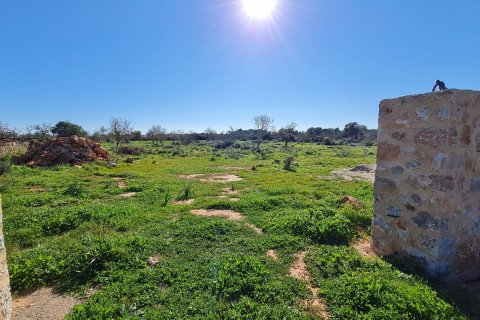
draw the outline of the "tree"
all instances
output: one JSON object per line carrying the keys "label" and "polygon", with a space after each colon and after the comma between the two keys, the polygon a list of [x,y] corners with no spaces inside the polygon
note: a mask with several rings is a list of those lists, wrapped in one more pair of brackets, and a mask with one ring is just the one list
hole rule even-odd
{"label": "tree", "polygon": [[44,123],[42,124],[38,124],[30,126],[27,128],[28,134],[27,132],[27,137],[30,139],[35,139],[39,141],[44,141],[48,140],[51,136],[52,125]]}
{"label": "tree", "polygon": [[151,140],[153,145],[154,144],[158,144],[158,143],[162,145],[166,138],[166,129],[158,125],[153,125],[148,131],[146,135],[147,139]]}
{"label": "tree", "polygon": [[105,141],[108,139],[108,133],[109,135],[108,129],[103,126],[101,126],[98,130],[94,131],[90,138],[93,140],[98,142]]}
{"label": "tree", "polygon": [[18,132],[15,130],[9,127],[8,125],[1,122],[0,123],[0,141],[10,140],[15,138],[18,136]]}
{"label": "tree", "polygon": [[210,140],[214,139],[214,138],[217,134],[216,130],[215,130],[211,128],[208,128],[204,130],[203,135],[205,136],[206,140]]}
{"label": "tree", "polygon": [[269,130],[272,130],[272,126],[274,121],[272,118],[267,115],[258,115],[260,116],[255,116],[253,120],[255,129],[258,131],[257,144],[256,150],[260,150],[260,146],[262,142],[270,138],[270,134]]}
{"label": "tree", "polygon": [[119,145],[119,144],[123,141],[129,142],[128,141],[133,130],[131,123],[129,120],[125,120],[117,118],[112,118],[110,122],[109,133],[116,144],[116,149],[118,149]]}
{"label": "tree", "polygon": [[278,133],[279,133],[280,139],[285,142],[285,146],[289,145],[288,144],[288,142],[295,141],[296,128],[297,124],[293,122],[292,122],[281,128]]}
{"label": "tree", "polygon": [[343,130],[345,138],[356,139],[360,139],[363,137],[364,133],[367,129],[366,126],[360,125],[356,122],[351,122],[347,124],[346,123],[344,130]]}
{"label": "tree", "polygon": [[74,135],[83,137],[87,137],[88,133],[79,125],[66,121],[61,121],[56,124],[56,125],[52,127],[50,131],[55,135],[59,137],[69,137]]}
{"label": "tree", "polygon": [[137,130],[131,133],[131,140],[135,141],[139,141],[142,140],[142,135],[141,131]]}

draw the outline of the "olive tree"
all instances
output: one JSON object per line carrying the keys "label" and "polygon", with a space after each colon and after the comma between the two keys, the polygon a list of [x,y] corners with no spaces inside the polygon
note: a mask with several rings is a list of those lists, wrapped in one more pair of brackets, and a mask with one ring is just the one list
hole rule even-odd
{"label": "olive tree", "polygon": [[51,132],[55,135],[61,137],[69,137],[74,135],[82,137],[86,137],[89,135],[88,134],[81,126],[68,121],[61,121],[52,127]]}
{"label": "olive tree", "polygon": [[0,141],[3,141],[12,139],[17,137],[18,136],[18,132],[14,129],[10,128],[8,125],[1,122],[0,123]]}
{"label": "olive tree", "polygon": [[280,137],[281,141],[285,142],[285,146],[289,145],[288,144],[288,142],[295,141],[296,128],[297,124],[293,122],[290,123],[280,129],[278,133]]}
{"label": "olive tree", "polygon": [[121,119],[117,118],[112,118],[110,122],[109,133],[112,138],[115,142],[117,150],[119,146],[122,141],[124,141],[128,142],[130,135],[132,134],[133,128],[130,121],[128,120]]}
{"label": "olive tree", "polygon": [[153,125],[148,131],[146,135],[147,139],[151,140],[153,145],[154,144],[159,144],[163,145],[163,143],[166,139],[166,129],[162,127],[159,125]]}
{"label": "olive tree", "polygon": [[273,130],[273,123],[274,121],[270,116],[266,115],[258,115],[260,116],[255,116],[253,119],[254,127],[258,132],[257,143],[256,150],[260,150],[260,146],[262,142],[269,139],[270,135],[270,131]]}
{"label": "olive tree", "polygon": [[50,124],[42,123],[43,124],[38,124],[30,126],[27,129],[27,138],[32,139],[34,139],[42,142],[50,139],[52,135],[51,134],[52,127]]}

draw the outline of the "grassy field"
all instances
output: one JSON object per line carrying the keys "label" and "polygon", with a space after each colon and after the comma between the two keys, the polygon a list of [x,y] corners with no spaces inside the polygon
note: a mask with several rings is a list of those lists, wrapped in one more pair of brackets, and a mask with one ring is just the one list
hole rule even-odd
{"label": "grassy field", "polygon": [[[218,151],[209,145],[151,147],[149,143],[141,143],[148,152],[138,156],[133,164],[125,163],[126,156],[116,156],[117,168],[101,163],[88,164],[80,168],[64,166],[47,169],[33,169],[15,165],[10,172],[0,177],[0,191],[3,196],[5,233],[12,290],[17,294],[25,294],[43,286],[55,286],[58,290],[79,295],[94,287],[95,293],[74,309],[67,319],[319,319],[322,315],[315,306],[312,291],[326,304],[331,319],[463,319],[452,306],[440,298],[427,284],[413,276],[402,273],[386,262],[377,259],[361,257],[349,244],[361,237],[368,236],[373,210],[373,187],[369,182],[321,179],[335,170],[375,162],[375,147],[329,147],[310,144],[285,146],[273,143],[265,145],[261,153],[253,152],[247,144]],[[219,217],[196,216],[190,212],[195,209],[230,210],[241,214],[242,220],[234,221]],[[291,276],[291,267],[299,253],[305,253],[306,266],[311,276],[306,282]],[[207,181],[211,174],[237,175],[241,181],[223,183]],[[354,207],[341,201],[345,194],[359,199],[363,207]],[[291,156],[299,165],[284,168],[284,159]],[[175,202],[196,199],[190,205]],[[267,251],[274,252],[278,259],[267,256]],[[151,256],[157,263],[146,263]]]}

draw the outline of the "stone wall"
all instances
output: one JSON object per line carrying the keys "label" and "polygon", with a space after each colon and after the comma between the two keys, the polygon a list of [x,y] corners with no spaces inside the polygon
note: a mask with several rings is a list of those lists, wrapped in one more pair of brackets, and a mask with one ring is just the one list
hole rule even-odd
{"label": "stone wall", "polygon": [[423,265],[429,273],[435,277],[459,277],[464,280],[473,279],[480,276],[480,91],[448,90],[446,91],[404,97],[382,101],[380,105],[379,120],[377,165],[375,185],[375,214],[372,227],[373,248],[381,256],[412,257]]}
{"label": "stone wall", "polygon": [[7,266],[6,250],[4,245],[3,230],[3,218],[2,211],[1,194],[0,196],[0,320],[6,320],[10,319],[12,308],[12,301],[11,297],[10,288],[9,276]]}

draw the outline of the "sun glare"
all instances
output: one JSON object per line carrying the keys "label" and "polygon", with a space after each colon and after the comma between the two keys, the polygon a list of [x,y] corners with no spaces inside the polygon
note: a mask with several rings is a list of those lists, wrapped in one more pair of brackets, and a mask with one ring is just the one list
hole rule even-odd
{"label": "sun glare", "polygon": [[275,9],[277,4],[277,0],[243,0],[243,7],[246,14],[250,17],[256,19],[265,19],[271,16]]}

